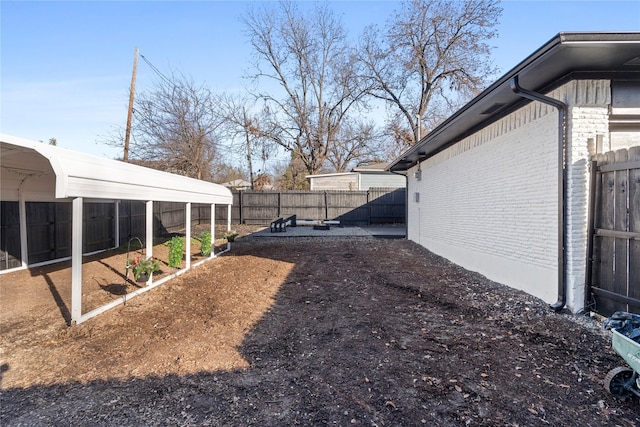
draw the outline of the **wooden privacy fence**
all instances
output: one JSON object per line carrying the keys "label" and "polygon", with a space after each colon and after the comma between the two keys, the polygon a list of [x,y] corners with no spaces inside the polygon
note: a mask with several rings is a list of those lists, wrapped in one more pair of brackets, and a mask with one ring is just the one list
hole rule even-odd
{"label": "wooden privacy fence", "polygon": [[[300,191],[264,192],[250,191],[234,192],[231,222],[237,224],[267,225],[276,218],[295,214],[299,219],[335,219],[346,225],[361,225],[405,222],[405,189],[372,189],[368,191]],[[113,247],[116,243],[115,228],[116,217],[119,223],[120,243],[124,243],[134,236],[144,241],[146,234],[145,203],[140,201],[119,201],[118,216],[115,211],[116,203],[90,202],[84,204],[83,227],[83,253],[92,252]],[[28,252],[29,263],[42,262],[71,256],[71,202],[26,202]],[[0,205],[0,270],[18,267],[21,263],[21,247],[19,229],[18,201],[3,201]],[[154,202],[154,236],[164,236],[184,229],[186,223],[184,203]],[[192,225],[209,224],[211,212],[210,205],[192,204],[191,213]],[[228,206],[216,206],[216,224],[227,224]]]}
{"label": "wooden privacy fence", "polygon": [[629,311],[640,313],[640,147],[598,155],[592,163],[591,213],[592,221],[589,240],[589,258],[587,276],[595,310],[606,317],[617,311]]}
{"label": "wooden privacy fence", "polygon": [[[171,233],[184,229],[186,223],[184,203],[172,202],[155,202],[153,208],[154,225],[153,223],[154,236],[165,236]],[[126,239],[130,236],[135,236],[142,239],[146,236],[145,223],[145,203],[138,201],[120,201],[119,206],[120,235],[122,239]],[[193,203],[191,207],[191,221],[192,225],[209,224],[211,213],[210,205],[206,204],[197,204]],[[223,206],[216,206],[216,222],[220,224],[226,224],[228,212],[227,205]]]}
{"label": "wooden privacy fence", "polygon": [[[231,220],[232,224],[268,225],[275,219],[283,216],[296,215],[300,219],[321,219],[340,220],[343,225],[360,225],[398,223],[405,223],[405,189],[378,188],[362,191],[234,191]],[[184,226],[184,209],[181,204],[159,203],[153,208],[156,222],[156,232],[171,231]],[[210,211],[207,206],[193,205],[192,210],[192,222],[209,222]],[[216,211],[216,222],[226,221],[227,213],[227,206],[217,206]],[[144,222],[144,210],[142,209],[138,214]],[[124,218],[121,211],[121,221],[128,221]]]}
{"label": "wooden privacy fence", "polygon": [[234,192],[234,199],[232,209],[232,223],[242,224],[267,225],[276,218],[292,215],[296,215],[298,219],[321,219],[338,220],[345,225],[361,225],[395,223],[405,223],[406,219],[405,214],[405,188],[395,189],[379,188],[366,191],[246,191]]}
{"label": "wooden privacy fence", "polygon": [[[364,191],[234,191],[231,222],[235,224],[268,225],[276,218],[295,214],[300,219],[328,219],[339,220],[346,225],[361,225],[395,223],[405,223],[405,188],[395,189],[378,188]],[[185,214],[184,203],[156,202],[154,206],[154,236],[162,236],[185,228]],[[136,236],[143,239],[145,235],[145,203],[136,201],[120,201],[119,216],[121,240],[125,240],[130,236]],[[86,229],[88,244],[104,242],[113,237],[107,235],[113,228],[111,224],[113,220],[113,205],[108,205],[105,209],[111,209],[111,215],[104,212],[105,207],[91,207],[95,214],[87,213],[87,217],[92,219],[91,231]],[[193,204],[191,214],[192,224],[210,223],[210,205]],[[220,224],[226,223],[228,213],[227,206],[215,206],[216,222]]]}

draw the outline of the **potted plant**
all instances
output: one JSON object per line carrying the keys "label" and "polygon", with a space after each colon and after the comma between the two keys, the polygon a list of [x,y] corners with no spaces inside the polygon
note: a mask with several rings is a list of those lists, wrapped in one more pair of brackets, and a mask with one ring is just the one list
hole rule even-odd
{"label": "potted plant", "polygon": [[158,260],[151,258],[147,259],[143,259],[139,256],[132,260],[129,258],[127,268],[130,268],[133,273],[135,281],[147,281],[152,273],[159,270],[160,264]]}
{"label": "potted plant", "polygon": [[227,231],[223,236],[228,242],[233,242],[238,235],[238,232],[234,230],[229,230],[231,231]]}

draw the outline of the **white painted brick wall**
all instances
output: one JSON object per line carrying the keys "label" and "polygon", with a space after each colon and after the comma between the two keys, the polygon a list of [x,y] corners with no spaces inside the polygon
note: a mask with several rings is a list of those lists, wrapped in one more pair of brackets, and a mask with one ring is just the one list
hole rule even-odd
{"label": "white painted brick wall", "polygon": [[593,146],[589,146],[589,140],[595,140],[598,135],[602,135],[604,146],[609,146],[609,109],[611,102],[610,82],[606,80],[587,80],[583,81],[571,81],[549,95],[561,100],[569,105],[567,136],[568,176],[566,200],[566,240],[565,244],[566,258],[565,272],[567,291],[567,306],[576,313],[584,308],[586,279],[585,274],[586,266],[588,227],[589,175],[590,177],[589,163],[591,155],[595,154]]}
{"label": "white painted brick wall", "polygon": [[[422,163],[422,179],[418,182],[414,177],[415,168],[410,171],[408,238],[469,269],[477,271],[494,280],[528,292],[550,303],[557,300],[557,257],[558,209],[557,198],[558,114],[556,108],[533,102]],[[582,309],[584,297],[584,277],[586,246],[586,230],[589,139],[606,130],[607,104],[611,100],[608,81],[570,82],[548,95],[570,104],[568,133],[570,169],[567,190],[570,202],[568,209],[567,268],[569,307],[574,310]],[[414,192],[420,192],[420,201],[415,203]]]}
{"label": "white painted brick wall", "polygon": [[578,311],[584,308],[586,276],[585,278],[588,229],[589,176],[590,177],[589,163],[594,147],[588,144],[589,138],[594,140],[597,134],[604,135],[606,145],[608,137],[608,105],[599,106],[570,106],[568,136],[570,149],[568,151],[569,167],[567,191],[567,241],[565,246],[567,253],[566,277],[567,283],[567,298],[569,307],[574,311]]}

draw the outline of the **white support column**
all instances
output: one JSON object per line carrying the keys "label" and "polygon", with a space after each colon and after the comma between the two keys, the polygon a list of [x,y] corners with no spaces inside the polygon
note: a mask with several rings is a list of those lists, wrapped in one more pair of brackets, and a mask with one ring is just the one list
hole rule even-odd
{"label": "white support column", "polygon": [[21,263],[22,267],[27,267],[28,263],[27,229],[26,212],[26,203],[23,192],[20,190],[19,197],[19,212],[20,230],[21,252]]}
{"label": "white support column", "polygon": [[153,255],[153,201],[147,201],[146,204],[146,244],[145,242],[146,248],[146,259],[151,258]]}
{"label": "white support column", "polygon": [[212,258],[215,256],[214,252],[215,244],[215,204],[211,204],[210,221],[211,246],[210,258]]}
{"label": "white support column", "polygon": [[185,268],[188,270],[191,266],[191,202],[187,202],[185,206],[185,221],[186,225],[185,248]]}
{"label": "white support column", "polygon": [[[230,204],[228,205],[227,206],[227,230],[228,232],[231,231],[231,221],[232,209],[232,205]],[[227,242],[227,250],[229,250],[231,246],[230,242],[228,240]]]}
{"label": "white support column", "polygon": [[72,280],[71,311],[71,322],[76,323],[80,320],[82,313],[82,246],[83,239],[82,235],[83,229],[83,198],[78,197],[72,200],[72,249],[71,253],[72,261]]}
{"label": "white support column", "polygon": [[115,199],[114,203],[114,220],[115,238],[114,245],[116,248],[120,246],[120,233],[119,212],[120,201]]}

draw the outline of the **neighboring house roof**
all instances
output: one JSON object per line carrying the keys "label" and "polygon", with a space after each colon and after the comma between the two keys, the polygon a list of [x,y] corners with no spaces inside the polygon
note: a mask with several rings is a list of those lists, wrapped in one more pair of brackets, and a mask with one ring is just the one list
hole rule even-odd
{"label": "neighboring house roof", "polygon": [[354,168],[353,169],[354,172],[385,172],[390,163],[387,162],[380,162],[376,163],[372,163],[365,165],[361,165]]}
{"label": "neighboring house roof", "polygon": [[222,183],[220,184],[222,185],[229,188],[240,189],[251,188],[251,183],[245,180],[241,179],[237,179],[235,180],[234,180]]}
{"label": "neighboring house roof", "polygon": [[352,172],[341,172],[337,173],[331,173],[321,174],[307,175],[306,177],[307,179],[314,178],[328,177],[343,176],[354,175],[354,173]]}
{"label": "neighboring house roof", "polygon": [[232,204],[233,199],[230,190],[217,184],[155,170],[119,161],[91,155],[12,136],[0,134],[0,154],[2,170],[2,192],[6,194],[16,193],[28,179],[34,182],[33,177],[47,177],[34,190],[43,194],[52,192],[52,197],[60,199],[81,197],[85,198],[108,199],[145,200],[224,204]]}
{"label": "neighboring house roof", "polygon": [[349,172],[341,172],[320,174],[308,175],[306,177],[307,179],[311,178],[326,177],[353,175],[354,173],[379,172],[387,172],[387,167],[390,163],[381,162],[379,163],[373,163],[366,165],[361,165],[354,168]]}
{"label": "neighboring house roof", "polygon": [[640,79],[640,32],[576,32],[574,33],[560,33],[524,60],[437,127],[388,166],[389,171],[405,171],[425,159],[454,144],[469,135],[495,121],[530,101],[519,96],[511,90],[512,78],[517,77],[521,87],[533,91],[544,93],[571,79],[627,78],[631,77],[635,80]]}

